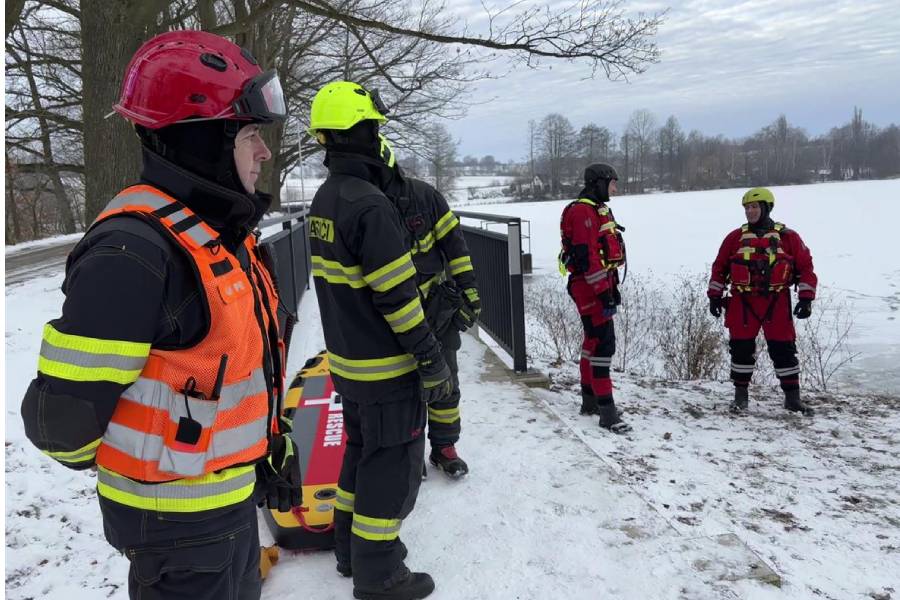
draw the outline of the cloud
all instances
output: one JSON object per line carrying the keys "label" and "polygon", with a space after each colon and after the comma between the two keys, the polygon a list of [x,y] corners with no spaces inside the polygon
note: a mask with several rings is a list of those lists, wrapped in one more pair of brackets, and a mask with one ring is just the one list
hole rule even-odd
{"label": "cloud", "polygon": [[[471,109],[467,118],[449,125],[462,140],[461,152],[515,158],[522,156],[527,122],[551,112],[563,112],[577,127],[591,120],[619,131],[635,108],[649,108],[661,119],[673,113],[685,124],[710,134],[747,135],[785,111],[794,122],[817,134],[847,119],[854,104],[863,107],[869,117],[882,124],[900,120],[900,112],[892,108],[900,94],[900,3],[893,0],[859,2],[847,0],[757,0],[738,2],[723,0],[688,0],[672,5],[656,40],[662,52],[661,62],[625,83],[589,78],[588,64],[545,61],[538,71],[517,66],[508,77],[477,86],[475,98],[492,100]],[[480,1],[458,0],[454,5],[473,29],[479,24]],[[658,2],[626,2],[627,14],[656,12],[665,6]],[[561,8],[571,5],[571,0],[550,3]]]}

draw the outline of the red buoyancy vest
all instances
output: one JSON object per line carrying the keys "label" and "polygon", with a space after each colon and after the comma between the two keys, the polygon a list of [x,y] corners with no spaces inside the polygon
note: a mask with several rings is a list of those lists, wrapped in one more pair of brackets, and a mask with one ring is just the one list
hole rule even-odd
{"label": "red buoyancy vest", "polygon": [[275,374],[272,382],[265,381],[266,332],[277,325],[277,295],[271,276],[257,255],[255,238],[249,235],[245,243],[250,259],[250,269],[245,273],[235,256],[217,243],[218,234],[181,203],[150,186],[140,185],[128,188],[111,201],[94,223],[120,214],[137,213],[161,223],[174,240],[186,250],[201,281],[209,311],[210,326],[205,338],[190,348],[174,350],[152,349],[139,378],[123,392],[97,452],[97,465],[140,482],[161,482],[200,476],[232,466],[253,463],[267,454],[269,435],[278,430],[275,399],[283,384],[283,372]]}
{"label": "red buoyancy vest", "polygon": [[757,293],[778,292],[791,284],[794,273],[794,259],[784,251],[780,233],[786,229],[782,223],[776,223],[770,230],[762,235],[758,235],[752,232],[747,224],[742,225],[738,248],[729,261],[729,276],[736,291],[743,293]]}
{"label": "red buoyancy vest", "polygon": [[[576,227],[589,227],[592,231],[591,236],[596,235],[596,246],[590,244],[589,252],[596,252],[601,266],[605,271],[613,271],[625,264],[625,250],[624,241],[610,209],[606,205],[601,205],[590,199],[580,198],[567,205],[563,210],[560,221],[560,232],[562,248],[559,257],[559,267],[561,275],[567,272],[577,275],[583,274],[589,271],[588,261],[577,259],[574,255],[573,241],[569,232]],[[596,212],[597,218],[596,223],[570,223],[571,214],[569,209],[578,204],[582,204],[592,207]]]}

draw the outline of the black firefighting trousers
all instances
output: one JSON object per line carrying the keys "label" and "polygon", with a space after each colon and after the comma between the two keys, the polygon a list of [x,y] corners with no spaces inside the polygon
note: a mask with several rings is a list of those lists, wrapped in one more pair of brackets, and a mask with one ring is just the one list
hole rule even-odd
{"label": "black firefighting trousers", "polygon": [[404,551],[398,536],[402,522],[412,511],[418,494],[424,463],[424,432],[426,409],[420,398],[419,383],[405,385],[385,396],[373,399],[343,397],[344,427],[348,437],[339,482],[338,500],[335,512],[335,553],[338,563],[352,566],[354,586],[379,587],[402,566]]}
{"label": "black firefighting trousers", "polygon": [[460,390],[458,372],[457,352],[461,346],[460,332],[452,324],[441,337],[442,351],[445,360],[451,372],[453,387],[451,394],[444,400],[430,404],[428,408],[428,438],[433,447],[443,447],[453,445],[458,442],[461,431],[461,423],[459,406],[460,398]]}
{"label": "black firefighting trousers", "polygon": [[228,508],[200,513],[161,513],[133,508],[100,498],[105,534],[109,543],[124,554],[130,562],[128,583],[131,600],[259,600],[261,592],[259,565],[260,555],[256,507],[252,497],[247,500]]}

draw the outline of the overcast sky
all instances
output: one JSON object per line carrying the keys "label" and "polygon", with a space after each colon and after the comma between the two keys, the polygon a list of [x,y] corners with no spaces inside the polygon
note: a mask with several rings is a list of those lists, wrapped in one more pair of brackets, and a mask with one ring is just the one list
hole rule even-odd
{"label": "overcast sky", "polygon": [[[849,120],[854,105],[862,107],[864,118],[880,126],[900,122],[900,0],[753,0],[740,3],[732,0],[687,0],[668,3],[624,1],[629,11],[651,13],[670,7],[657,38],[662,60],[628,82],[611,82],[600,76],[588,81],[588,63],[546,62],[539,71],[518,67],[503,79],[478,84],[473,97],[490,102],[471,108],[464,119],[447,123],[460,142],[460,156],[493,154],[498,160],[521,159],[527,154],[527,122],[555,111],[564,114],[577,128],[591,121],[620,133],[633,109],[647,108],[662,122],[673,113],[686,131],[695,128],[709,135],[746,136],[783,114],[814,136]],[[451,5],[468,17],[469,27],[477,31],[481,0],[452,0]],[[567,7],[573,0],[549,0],[551,6]],[[492,0],[485,0],[489,7],[500,5]]]}

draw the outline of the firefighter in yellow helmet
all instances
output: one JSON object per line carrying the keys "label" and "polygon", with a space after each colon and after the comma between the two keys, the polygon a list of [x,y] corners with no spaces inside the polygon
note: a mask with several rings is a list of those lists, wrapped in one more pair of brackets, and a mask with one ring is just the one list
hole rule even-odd
{"label": "firefighter in yellow helmet", "polygon": [[[816,293],[817,280],[810,251],[797,232],[769,218],[776,202],[773,193],[765,188],[754,188],[743,194],[742,203],[747,222],[727,235],[721,245],[713,266],[707,294],[712,316],[718,318],[725,308],[725,325],[729,331],[729,345],[731,356],[731,378],[735,387],[735,396],[730,408],[734,413],[742,413],[748,409],[748,388],[755,366],[757,336],[761,328],[766,340],[768,351],[785,396],[784,409],[810,416],[814,410],[801,400],[799,383],[800,369],[795,342],[796,336],[792,315],[804,320],[810,316]],[[790,285],[797,285],[798,301],[792,312]],[[730,296],[723,295],[730,284]]]}
{"label": "firefighter in yellow helmet", "polygon": [[314,279],[334,386],[342,397],[345,428],[348,438],[336,501],[335,528],[337,570],[354,581],[354,598],[400,600],[426,597],[435,587],[427,573],[411,573],[404,563],[407,551],[399,536],[402,520],[411,513],[418,493],[423,465],[427,406],[449,396],[453,381],[439,344],[427,322],[416,284],[416,272],[405,235],[392,203],[382,190],[394,175],[380,156],[379,126],[386,122],[386,110],[377,93],[352,82],[340,81],[326,85],[316,94],[311,107],[309,132],[325,147],[329,176],[317,192],[310,208],[310,242]]}

